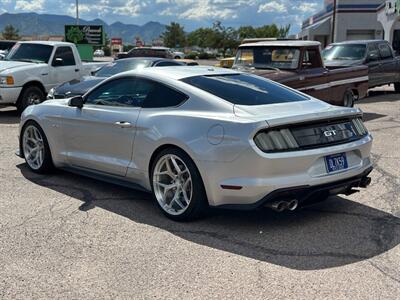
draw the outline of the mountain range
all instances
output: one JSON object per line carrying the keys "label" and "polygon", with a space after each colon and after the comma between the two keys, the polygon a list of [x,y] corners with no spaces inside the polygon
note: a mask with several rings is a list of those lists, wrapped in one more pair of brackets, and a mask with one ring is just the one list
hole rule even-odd
{"label": "mountain range", "polygon": [[[10,24],[19,30],[19,35],[64,35],[64,25],[75,24],[76,19],[72,17],[63,15],[28,13],[18,13],[16,14],[4,13],[0,15],[0,31],[2,31],[6,25]],[[82,25],[102,25],[109,38],[114,37],[122,38],[124,43],[133,45],[137,36],[146,42],[150,42],[154,39],[158,38],[165,30],[165,25],[158,22],[149,22],[143,25],[125,24],[120,22],[116,22],[109,25],[101,19],[87,20],[80,19],[79,22]]]}

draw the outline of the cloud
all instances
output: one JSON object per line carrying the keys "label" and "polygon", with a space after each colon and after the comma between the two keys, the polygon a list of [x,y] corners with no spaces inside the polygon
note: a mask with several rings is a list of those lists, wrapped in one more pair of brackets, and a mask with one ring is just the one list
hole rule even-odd
{"label": "cloud", "polygon": [[16,1],[15,8],[16,10],[27,11],[43,11],[44,5],[44,0],[33,0],[29,1],[20,0]]}
{"label": "cloud", "polygon": [[298,10],[303,13],[315,13],[319,7],[318,3],[306,2],[304,3],[302,3],[298,6],[297,7]]}
{"label": "cloud", "polygon": [[282,13],[287,12],[287,8],[286,7],[283,3],[275,1],[273,1],[263,4],[261,4],[258,8],[258,13],[267,12],[277,12]]}

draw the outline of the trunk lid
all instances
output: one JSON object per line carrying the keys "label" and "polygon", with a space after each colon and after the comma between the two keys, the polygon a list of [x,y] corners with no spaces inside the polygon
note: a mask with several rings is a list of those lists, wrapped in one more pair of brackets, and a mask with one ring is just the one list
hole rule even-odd
{"label": "trunk lid", "polygon": [[281,125],[301,123],[326,119],[339,119],[354,115],[361,115],[362,113],[360,109],[334,106],[318,100],[312,99],[311,100],[285,103],[250,106],[234,105],[234,112],[236,116],[251,119],[255,121],[266,121],[270,127],[281,126]]}

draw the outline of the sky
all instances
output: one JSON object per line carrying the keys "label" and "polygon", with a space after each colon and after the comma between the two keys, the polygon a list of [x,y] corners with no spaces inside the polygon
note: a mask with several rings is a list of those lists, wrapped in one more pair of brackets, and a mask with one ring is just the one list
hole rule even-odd
{"label": "sky", "polygon": [[[306,1],[296,0],[79,0],[80,18],[89,20],[100,18],[109,24],[118,21],[128,24],[136,24],[141,25],[149,21],[156,21],[167,24],[174,21],[183,25],[186,31],[191,31],[199,27],[210,26],[216,19],[226,26],[238,27],[244,25],[261,26],[266,24],[275,23],[279,25],[292,24],[291,33],[296,33],[300,30],[301,22],[323,8],[323,0],[310,0]],[[70,15],[75,17],[75,0],[0,0],[0,14],[6,12],[12,13],[29,12]]]}

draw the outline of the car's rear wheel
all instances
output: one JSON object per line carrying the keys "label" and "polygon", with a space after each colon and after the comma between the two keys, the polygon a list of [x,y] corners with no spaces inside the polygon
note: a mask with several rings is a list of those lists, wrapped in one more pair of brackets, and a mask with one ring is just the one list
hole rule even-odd
{"label": "car's rear wheel", "polygon": [[354,102],[355,98],[354,93],[350,90],[346,90],[343,97],[343,106],[346,107],[352,107],[354,106]]}
{"label": "car's rear wheel", "polygon": [[31,105],[40,103],[45,100],[45,96],[43,92],[39,87],[35,86],[28,86],[22,90],[20,97],[17,103],[17,108],[19,112],[24,112],[25,108]]}
{"label": "car's rear wheel", "polygon": [[155,157],[151,172],[151,176],[153,193],[159,206],[165,215],[173,220],[180,221],[192,220],[202,216],[206,210],[207,206],[207,201],[204,186],[199,172],[194,163],[184,151],[174,148],[170,148],[162,151]]}
{"label": "car's rear wheel", "polygon": [[32,121],[28,121],[28,123],[24,126],[21,137],[21,146],[25,160],[31,170],[37,173],[45,173],[51,170],[53,167],[52,159],[47,139],[42,129],[37,123]]}

